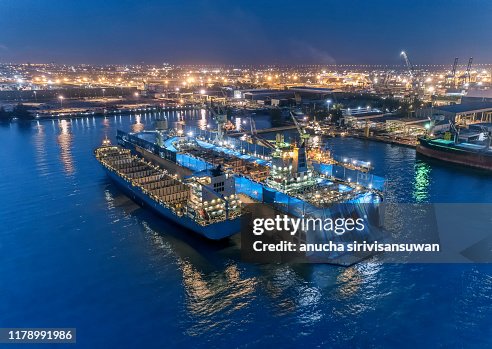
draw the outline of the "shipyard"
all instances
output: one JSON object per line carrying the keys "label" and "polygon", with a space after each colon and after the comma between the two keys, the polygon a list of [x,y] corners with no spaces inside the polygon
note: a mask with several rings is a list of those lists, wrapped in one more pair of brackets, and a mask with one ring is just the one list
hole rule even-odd
{"label": "shipyard", "polygon": [[[342,235],[345,230],[360,232],[360,237],[369,232],[361,222],[366,214],[364,205],[379,205],[383,200],[384,179],[371,173],[369,164],[354,159],[338,162],[332,158],[330,152],[322,149],[319,144],[311,144],[310,137],[296,121],[298,134],[288,143],[282,133],[277,133],[273,142],[254,132],[239,137],[231,137],[226,135],[227,115],[221,113],[220,106],[209,106],[209,121],[203,113],[202,121],[215,124],[215,131],[208,127],[202,129],[179,122],[174,129],[165,118],[156,118],[153,130],[128,133],[118,129],[117,138],[118,146],[137,157],[158,166],[191,186],[200,185],[201,198],[190,200],[200,205],[192,208],[183,208],[184,215],[203,210],[207,217],[213,217],[212,226],[218,225],[219,214],[224,214],[227,220],[229,206],[240,210],[243,203],[275,208],[293,217],[304,217],[308,211],[307,225],[302,218],[302,239],[311,240],[313,235],[326,234],[333,236]],[[240,231],[237,225],[230,229],[222,228],[222,235],[212,237],[216,239],[232,236]],[[341,210],[351,218],[328,218],[341,212],[338,206],[344,204],[352,205]],[[338,255],[337,264],[354,264],[353,255],[343,262]],[[321,222],[321,216],[326,224],[309,224],[309,222]],[[208,211],[211,207],[221,208],[218,212]],[[264,226],[267,231],[280,231]],[[222,199],[222,205],[215,205]],[[104,146],[97,152],[105,150]]]}

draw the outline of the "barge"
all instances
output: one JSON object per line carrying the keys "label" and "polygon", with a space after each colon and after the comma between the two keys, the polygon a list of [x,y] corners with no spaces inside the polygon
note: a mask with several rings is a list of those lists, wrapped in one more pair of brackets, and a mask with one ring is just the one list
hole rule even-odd
{"label": "barge", "polygon": [[420,138],[419,143],[416,149],[418,153],[428,157],[456,164],[488,171],[492,171],[492,150],[490,146],[490,140],[486,146],[467,142],[459,143],[452,140],[448,140],[440,138],[434,139]]}

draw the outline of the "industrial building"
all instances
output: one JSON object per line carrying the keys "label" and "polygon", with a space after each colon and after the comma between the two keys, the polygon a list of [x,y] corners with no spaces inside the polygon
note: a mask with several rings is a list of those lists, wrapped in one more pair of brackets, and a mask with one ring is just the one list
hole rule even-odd
{"label": "industrial building", "polygon": [[289,104],[289,100],[299,103],[303,101],[307,101],[311,102],[316,101],[321,101],[325,100],[331,96],[334,90],[328,88],[297,86],[296,86],[284,90],[280,89],[256,89],[238,90],[234,91],[234,98],[247,100],[256,102],[260,104],[271,104],[277,106],[284,106]]}
{"label": "industrial building", "polygon": [[487,89],[485,90],[470,90],[462,97],[461,102],[464,103],[485,102],[491,102],[492,104],[492,89]]}
{"label": "industrial building", "polygon": [[492,122],[492,102],[476,102],[474,103],[466,103],[419,109],[416,113],[417,118],[426,118],[438,121],[450,121],[455,123],[464,125],[477,122]]}
{"label": "industrial building", "polygon": [[237,98],[241,98],[246,100],[255,101],[262,101],[275,99],[279,99],[294,98],[294,93],[290,91],[285,90],[273,89],[250,89],[246,90],[239,90],[235,91],[234,96]]}

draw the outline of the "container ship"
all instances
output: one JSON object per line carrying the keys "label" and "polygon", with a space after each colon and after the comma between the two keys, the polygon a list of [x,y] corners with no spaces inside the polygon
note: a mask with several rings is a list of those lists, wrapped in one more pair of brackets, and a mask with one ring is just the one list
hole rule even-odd
{"label": "container ship", "polygon": [[203,171],[199,174],[187,177],[186,180],[181,180],[160,167],[155,165],[119,146],[112,146],[106,139],[101,147],[95,149],[95,157],[101,163],[107,174],[122,190],[126,194],[138,204],[148,207],[161,216],[198,235],[213,240],[219,240],[232,236],[240,231],[241,203],[235,192],[233,179],[229,175],[218,169]]}
{"label": "container ship", "polygon": [[443,138],[427,138],[425,137],[419,138],[419,143],[416,149],[418,153],[429,157],[452,163],[489,171],[492,171],[492,152],[490,131],[481,127],[480,132],[476,133],[470,132],[474,137],[460,137],[458,130],[454,134],[446,133]]}
{"label": "container ship", "polygon": [[[225,125],[227,119],[224,114],[213,117],[218,127],[215,131],[207,127],[202,128],[185,125],[181,122],[170,128],[166,119],[156,120],[155,129],[130,133],[119,130],[117,134],[117,141],[120,146],[129,150],[134,154],[184,179],[191,177],[199,177],[211,170],[219,169],[229,175],[237,196],[245,205],[245,210],[254,209],[250,204],[259,204],[259,207],[272,208],[290,216],[319,218],[334,217],[365,217],[376,211],[383,199],[384,178],[371,174],[372,165],[368,162],[345,158],[336,161],[330,152],[310,141],[309,137],[297,122],[300,139],[284,140],[284,134],[277,134],[275,140],[270,141],[261,137],[253,131],[233,136],[226,135]],[[328,231],[304,232],[298,240],[309,242],[308,239],[334,240],[338,242],[352,242],[359,238],[370,241],[371,237],[370,232],[364,231],[358,236],[334,236]],[[220,191],[224,189],[216,184],[211,189]],[[349,262],[333,262],[337,264],[350,264],[354,262],[351,258]]]}

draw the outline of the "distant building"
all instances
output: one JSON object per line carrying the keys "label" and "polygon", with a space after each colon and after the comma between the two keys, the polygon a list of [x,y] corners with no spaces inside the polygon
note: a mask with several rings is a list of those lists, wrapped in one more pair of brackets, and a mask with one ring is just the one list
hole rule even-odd
{"label": "distant building", "polygon": [[492,89],[488,89],[486,90],[469,90],[467,94],[466,95],[462,97],[462,103],[484,102],[492,102]]}
{"label": "distant building", "polygon": [[255,89],[251,90],[246,90],[242,91],[242,95],[244,99],[254,101],[259,101],[257,100],[266,101],[266,100],[270,101],[273,99],[277,99],[294,98],[295,96],[294,92],[285,90],[271,89]]}
{"label": "distant building", "polygon": [[271,101],[271,105],[273,106],[280,107],[289,106],[291,103],[292,99],[272,99]]}
{"label": "distant building", "polygon": [[492,101],[486,102],[464,103],[460,104],[450,105],[419,109],[415,112],[418,118],[427,118],[438,121],[450,121],[459,124],[467,124],[481,121],[482,122],[492,122]]}

